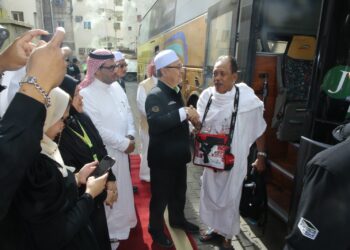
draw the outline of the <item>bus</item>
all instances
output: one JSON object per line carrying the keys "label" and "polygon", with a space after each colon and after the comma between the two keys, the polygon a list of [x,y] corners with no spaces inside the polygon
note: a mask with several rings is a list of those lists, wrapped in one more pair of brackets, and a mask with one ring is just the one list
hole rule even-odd
{"label": "bus", "polygon": [[291,221],[296,208],[305,161],[318,151],[311,149],[306,150],[303,145],[307,142],[320,146],[320,149],[336,143],[332,136],[333,129],[347,122],[350,116],[350,0],[220,0],[157,0],[141,21],[137,51],[138,57],[138,80],[144,79],[147,65],[158,50],[173,49],[180,57],[185,67],[182,85],[182,92],[187,105],[195,105],[201,91],[212,84],[212,71],[216,58],[221,55],[230,54],[237,58],[240,80],[250,85],[265,104],[264,116],[267,122],[266,137],[267,151],[268,152],[266,178],[269,208],[286,222]]}

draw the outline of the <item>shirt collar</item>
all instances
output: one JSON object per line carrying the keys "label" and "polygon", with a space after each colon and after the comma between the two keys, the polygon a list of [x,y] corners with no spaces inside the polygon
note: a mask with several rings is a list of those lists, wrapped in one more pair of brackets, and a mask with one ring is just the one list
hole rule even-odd
{"label": "shirt collar", "polygon": [[181,92],[180,91],[180,90],[179,86],[176,86],[172,89],[177,93]]}
{"label": "shirt collar", "polygon": [[110,84],[107,84],[103,82],[96,78],[95,77],[95,81],[93,83],[94,85],[100,88],[105,89],[109,89],[112,85],[114,83]]}

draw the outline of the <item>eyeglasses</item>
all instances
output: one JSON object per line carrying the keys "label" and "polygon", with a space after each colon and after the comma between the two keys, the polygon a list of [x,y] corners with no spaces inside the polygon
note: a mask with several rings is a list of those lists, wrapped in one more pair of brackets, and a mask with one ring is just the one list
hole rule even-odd
{"label": "eyeglasses", "polygon": [[115,64],[110,66],[104,67],[106,66],[100,66],[100,69],[105,69],[111,72],[112,72],[116,69],[115,68],[119,67],[119,66]]}
{"label": "eyeglasses", "polygon": [[182,70],[184,68],[182,64],[181,65],[175,66],[167,66],[164,68],[176,68],[174,69]]}
{"label": "eyeglasses", "polygon": [[123,68],[128,66],[128,64],[117,64],[116,66],[120,68]]}

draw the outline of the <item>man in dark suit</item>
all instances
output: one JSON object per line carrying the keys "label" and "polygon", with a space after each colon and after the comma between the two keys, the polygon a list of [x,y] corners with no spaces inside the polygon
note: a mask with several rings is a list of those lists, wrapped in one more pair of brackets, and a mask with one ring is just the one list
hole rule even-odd
{"label": "man in dark suit", "polygon": [[175,52],[171,50],[164,50],[157,55],[154,60],[157,72],[158,82],[157,86],[152,89],[147,98],[145,106],[149,128],[149,132],[150,140],[148,152],[148,160],[150,169],[151,185],[151,192],[149,230],[154,242],[164,247],[170,248],[174,245],[171,240],[164,235],[163,228],[163,217],[166,206],[168,206],[169,214],[169,222],[172,227],[183,229],[187,232],[194,233],[198,232],[199,228],[185,219],[184,213],[184,209],[186,198],[186,191],[187,187],[186,182],[187,171],[186,164],[191,160],[191,156],[189,144],[189,131],[188,120],[194,122],[199,119],[196,111],[192,108],[185,108],[178,85],[182,79],[182,64]]}
{"label": "man in dark suit", "polygon": [[350,249],[349,229],[350,217],[349,209],[350,203],[350,181],[349,183],[350,170],[349,166],[350,158],[349,150],[350,146],[350,124],[337,127],[333,132],[333,135],[336,140],[343,141],[316,154],[307,164],[303,181],[303,187],[294,224],[292,230],[286,238],[286,243],[284,250],[328,249]]}

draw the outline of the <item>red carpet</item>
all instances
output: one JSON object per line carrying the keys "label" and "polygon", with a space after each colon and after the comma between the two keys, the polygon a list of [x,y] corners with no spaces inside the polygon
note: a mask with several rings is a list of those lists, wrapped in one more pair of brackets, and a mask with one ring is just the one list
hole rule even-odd
{"label": "red carpet", "polygon": [[[161,250],[164,249],[155,244],[152,244],[152,239],[148,231],[149,207],[150,195],[151,197],[150,188],[150,184],[146,182],[140,181],[139,177],[139,173],[140,159],[139,155],[130,155],[131,174],[133,185],[138,186],[138,193],[134,194],[134,198],[138,222],[137,226],[131,230],[130,235],[128,240],[120,241],[120,246],[119,244],[118,250],[144,250],[148,249],[157,250]],[[198,249],[194,240],[191,235],[187,235],[194,250]],[[175,246],[168,250],[176,250]],[[166,233],[168,236],[170,235],[166,228]],[[183,250],[181,249],[176,249],[179,250]]]}

